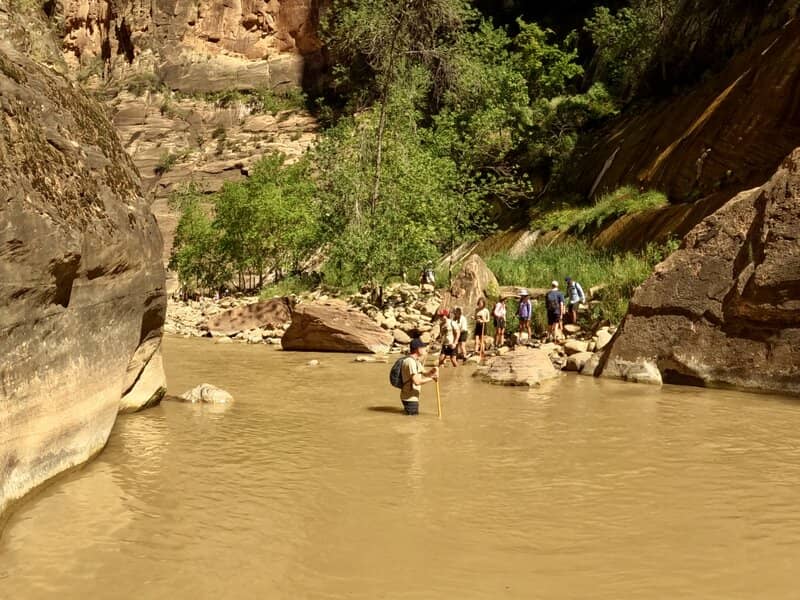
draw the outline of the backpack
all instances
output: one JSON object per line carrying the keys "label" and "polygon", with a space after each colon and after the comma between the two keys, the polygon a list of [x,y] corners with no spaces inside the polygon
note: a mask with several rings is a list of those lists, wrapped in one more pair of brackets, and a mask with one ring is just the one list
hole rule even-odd
{"label": "backpack", "polygon": [[549,312],[554,313],[560,309],[560,305],[557,293],[551,291],[546,294],[546,307]]}
{"label": "backpack", "polygon": [[403,364],[407,357],[401,357],[395,362],[391,368],[390,372],[389,377],[390,384],[394,387],[402,389],[404,387],[403,374]]}

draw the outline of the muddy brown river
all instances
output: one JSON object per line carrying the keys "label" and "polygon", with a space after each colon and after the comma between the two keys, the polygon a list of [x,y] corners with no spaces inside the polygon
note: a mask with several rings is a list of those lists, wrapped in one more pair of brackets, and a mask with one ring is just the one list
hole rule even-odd
{"label": "muddy brown river", "polygon": [[437,420],[433,386],[424,387],[421,417],[398,415],[397,391],[388,386],[388,364],[354,364],[352,356],[284,353],[264,346],[216,345],[206,340],[166,339],[166,361],[171,392],[178,393],[205,381],[230,390],[237,402],[229,409],[167,402],[145,413],[120,417],[105,451],[90,464],[55,481],[17,509],[0,537],[0,598],[204,599],[209,598],[329,599],[665,599],[800,598],[800,402],[793,399],[676,387],[653,388],[568,375],[533,391],[495,387],[472,380],[469,367],[442,373],[443,420]]}

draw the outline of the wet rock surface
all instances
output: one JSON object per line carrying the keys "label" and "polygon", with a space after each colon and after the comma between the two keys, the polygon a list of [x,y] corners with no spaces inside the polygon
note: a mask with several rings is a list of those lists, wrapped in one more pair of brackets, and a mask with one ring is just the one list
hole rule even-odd
{"label": "wet rock surface", "polygon": [[608,345],[602,371],[603,376],[623,377],[631,365],[653,365],[666,383],[737,387],[745,389],[800,394],[800,152],[799,148],[790,155],[769,182],[760,188],[741,193],[691,231],[680,249],[657,267],[654,274],[637,290],[619,333]]}
{"label": "wet rock surface", "polygon": [[514,351],[488,358],[485,364],[478,367],[473,375],[495,384],[514,386],[537,386],[543,381],[554,378],[559,376],[559,372],[553,365],[549,356],[544,350],[536,348],[518,347]]}
{"label": "wet rock surface", "polygon": [[86,461],[104,446],[119,410],[134,410],[160,401],[165,385],[160,359],[160,341],[166,303],[159,231],[155,220],[142,195],[137,171],[124,151],[103,109],[62,75],[31,60],[31,46],[22,43],[35,28],[27,18],[20,24],[5,12],[0,17],[0,233],[0,457],[0,510],[55,474]]}
{"label": "wet rock surface", "polygon": [[233,396],[226,391],[207,383],[203,383],[194,388],[183,393],[178,399],[192,403],[219,404],[229,404],[233,402]]}

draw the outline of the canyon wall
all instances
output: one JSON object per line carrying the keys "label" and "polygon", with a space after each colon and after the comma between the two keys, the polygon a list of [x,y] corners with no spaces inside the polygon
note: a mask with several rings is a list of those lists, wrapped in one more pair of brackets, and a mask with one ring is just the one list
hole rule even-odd
{"label": "canyon wall", "polygon": [[[44,6],[61,45],[61,53],[73,76],[104,99],[122,142],[142,176],[144,189],[165,240],[163,260],[168,261],[178,217],[167,202],[172,190],[190,183],[205,193],[217,191],[224,182],[246,178],[251,165],[268,152],[283,152],[290,161],[301,155],[316,137],[317,122],[297,99],[299,90],[318,87],[322,83],[323,53],[318,34],[320,16],[329,0],[202,0],[190,3],[167,0],[58,0]],[[276,102],[278,108],[267,110],[257,107],[259,96],[291,94],[295,102]],[[170,278],[171,290],[177,284]]]}
{"label": "canyon wall", "polygon": [[154,76],[170,89],[188,93],[260,88],[276,89],[288,86],[302,86],[305,73],[319,59],[320,45],[317,33],[322,0],[246,0],[181,2],[176,0],[62,0],[45,6],[63,42],[64,59],[72,70],[86,78],[99,75],[106,83],[132,78]]}
{"label": "canyon wall", "polygon": [[759,188],[742,192],[704,220],[687,235],[681,248],[656,268],[655,272],[636,292],[630,304],[629,312],[604,356],[601,366],[603,376],[624,378],[647,364],[658,369],[665,383],[736,387],[741,389],[800,394],[800,151],[799,147],[787,157],[768,183]]}
{"label": "canyon wall", "polygon": [[38,18],[30,14],[18,15],[0,1],[0,513],[29,490],[62,471],[86,461],[104,447],[118,412],[135,410],[158,402],[166,389],[159,348],[165,311],[164,273],[161,261],[161,239],[156,222],[142,194],[138,173],[122,147],[104,109],[61,73],[60,57],[41,35]]}
{"label": "canyon wall", "polygon": [[627,184],[662,190],[675,202],[710,199],[709,213],[739,191],[760,185],[777,169],[784,157],[796,147],[800,136],[800,18],[793,18],[777,29],[761,35],[750,47],[734,56],[722,71],[712,75],[690,90],[639,109],[634,108],[602,130],[586,138],[576,157],[573,183],[579,191],[591,197]]}

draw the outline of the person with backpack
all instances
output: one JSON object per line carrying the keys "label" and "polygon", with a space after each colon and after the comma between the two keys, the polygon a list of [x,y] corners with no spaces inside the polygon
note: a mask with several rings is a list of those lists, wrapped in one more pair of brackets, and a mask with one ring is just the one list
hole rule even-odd
{"label": "person with backpack", "polygon": [[583,290],[581,286],[578,282],[573,280],[569,276],[565,278],[566,286],[567,310],[570,316],[570,323],[577,324],[578,316],[578,309],[579,305],[586,302],[586,298]]}
{"label": "person with backpack", "polygon": [[409,355],[397,360],[390,371],[390,384],[400,389],[400,398],[406,415],[417,415],[419,411],[419,403],[421,386],[428,383],[438,380],[438,368],[434,367],[424,372],[424,360],[427,353],[427,345],[420,337],[415,337],[410,342]]}
{"label": "person with backpack", "polygon": [[563,317],[565,306],[565,300],[563,295],[558,288],[558,282],[555,280],[551,282],[551,290],[546,293],[545,300],[545,304],[547,313],[548,329],[548,341],[556,341],[558,338],[563,325]]}
{"label": "person with backpack", "polygon": [[532,334],[531,327],[532,306],[527,289],[522,289],[520,292],[520,300],[517,314],[519,321],[519,337],[522,338],[522,334],[523,332],[527,333],[527,339],[530,340]]}

